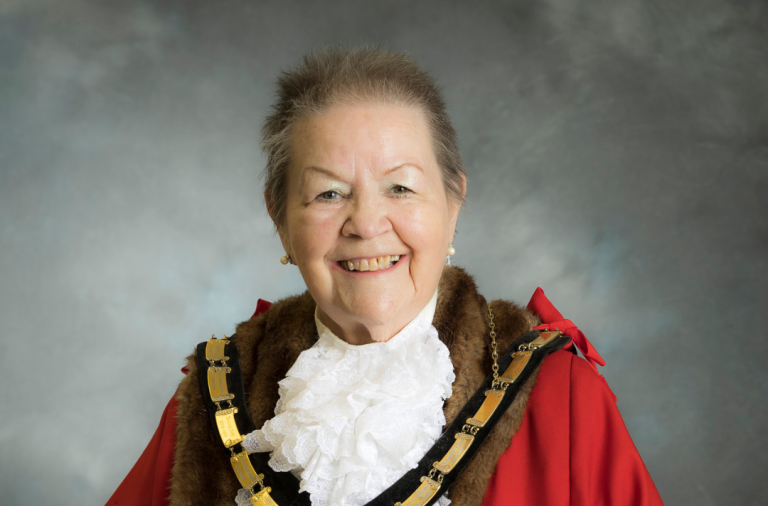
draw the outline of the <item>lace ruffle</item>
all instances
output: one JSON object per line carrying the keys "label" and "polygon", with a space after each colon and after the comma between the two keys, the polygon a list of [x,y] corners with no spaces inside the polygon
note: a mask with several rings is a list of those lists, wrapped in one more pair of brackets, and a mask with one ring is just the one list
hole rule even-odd
{"label": "lace ruffle", "polygon": [[[451,386],[455,378],[447,347],[440,341],[436,329],[431,325],[436,297],[409,325],[387,342],[355,346],[342,341],[317,319],[319,340],[313,347],[302,352],[284,380],[279,382],[280,399],[276,407],[276,416],[265,423],[262,429],[247,435],[242,445],[250,452],[271,452],[270,466],[277,471],[290,471],[300,479],[301,490],[309,492],[313,506],[360,506],[375,497],[416,465],[440,434],[444,424],[443,401],[451,395]],[[237,496],[247,501],[247,492]],[[442,498],[440,505],[450,502]]]}

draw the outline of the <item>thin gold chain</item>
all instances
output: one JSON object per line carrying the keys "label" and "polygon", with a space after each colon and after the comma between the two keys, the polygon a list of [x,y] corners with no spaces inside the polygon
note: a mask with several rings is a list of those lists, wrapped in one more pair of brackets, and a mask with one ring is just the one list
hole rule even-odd
{"label": "thin gold chain", "polygon": [[[469,445],[485,422],[474,419],[484,410],[482,406],[475,417],[468,419],[461,429],[461,433],[470,439],[464,438],[463,441],[469,441],[458,454],[454,454],[454,448],[453,446],[440,462],[434,462],[427,476],[422,478],[422,483],[426,479],[430,481],[435,491],[440,488],[445,477],[444,471],[446,458],[451,462],[446,473],[453,469],[455,465],[463,456]],[[488,311],[490,323],[490,335],[492,343],[493,371],[493,386],[494,392],[498,385],[498,356],[494,318],[495,317],[489,304]],[[421,487],[405,501],[405,504],[425,504],[419,500],[413,501],[414,497],[419,497]],[[396,502],[394,506],[403,506],[403,502]],[[488,416],[496,409],[497,401]],[[461,443],[456,433],[457,442],[454,445]],[[502,397],[505,392],[500,392]]]}
{"label": "thin gold chain", "polygon": [[488,313],[490,321],[490,333],[492,349],[493,367],[492,366],[493,372],[494,383],[497,383],[498,379],[498,370],[499,372],[497,345],[494,319],[494,315],[489,304],[488,309]]}

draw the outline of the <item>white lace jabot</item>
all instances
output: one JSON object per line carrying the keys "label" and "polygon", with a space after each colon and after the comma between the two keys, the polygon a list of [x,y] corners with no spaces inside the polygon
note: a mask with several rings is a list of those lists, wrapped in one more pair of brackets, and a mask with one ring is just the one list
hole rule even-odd
{"label": "white lace jabot", "polygon": [[[242,445],[250,452],[271,452],[270,466],[277,471],[290,471],[300,479],[301,490],[309,492],[313,506],[360,506],[374,498],[416,465],[439,436],[444,424],[443,401],[450,396],[455,376],[447,347],[441,342],[432,323],[437,297],[436,292],[430,302],[405,328],[386,342],[361,345],[350,345],[336,336],[315,316],[319,338],[314,346],[302,352],[283,380],[279,382],[279,400],[275,409],[276,416],[266,422],[262,428],[247,435]],[[249,504],[247,491],[241,490],[237,498],[238,504]],[[440,504],[448,504],[449,500],[442,498]]]}

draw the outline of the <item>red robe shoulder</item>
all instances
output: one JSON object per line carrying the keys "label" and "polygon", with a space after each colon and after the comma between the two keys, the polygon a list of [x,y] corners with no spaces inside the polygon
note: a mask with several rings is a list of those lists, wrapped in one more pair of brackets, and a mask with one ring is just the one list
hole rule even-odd
{"label": "red robe shoulder", "polygon": [[[572,505],[577,506],[622,505],[645,506],[661,505],[662,501],[627,431],[612,394],[603,381],[585,361],[566,351],[559,351],[548,357],[543,364],[530,398],[524,419],[508,450],[502,455],[486,492],[482,506],[537,505]],[[176,401],[172,398],[164,412],[157,430],[143,454],[106,505],[167,506],[175,441]]]}
{"label": "red robe shoulder", "polygon": [[167,506],[169,502],[171,475],[175,445],[176,415],[178,405],[174,395],[166,406],[157,429],[154,435],[136,463],[106,504],[109,506]]}
{"label": "red robe shoulder", "polygon": [[567,351],[559,351],[548,357],[543,364],[535,386],[531,394],[524,419],[508,450],[502,455],[486,492],[483,506],[519,505],[570,505],[579,506],[624,505],[642,506],[661,505],[662,501],[640,456],[631,439],[616,405],[614,396],[600,376],[582,359]]}

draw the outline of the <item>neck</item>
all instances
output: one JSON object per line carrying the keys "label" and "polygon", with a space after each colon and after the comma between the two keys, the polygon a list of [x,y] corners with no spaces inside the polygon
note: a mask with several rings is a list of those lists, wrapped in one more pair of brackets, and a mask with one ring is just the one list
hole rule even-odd
{"label": "neck", "polygon": [[416,313],[410,312],[401,317],[382,324],[372,324],[354,319],[345,318],[333,319],[318,306],[316,308],[316,318],[339,338],[352,345],[363,345],[377,342],[382,343],[388,341],[403,330],[407,325],[422,314],[432,324],[437,301],[437,290],[435,290],[431,298],[424,307],[420,308]]}
{"label": "neck", "polygon": [[387,342],[404,328],[408,322],[402,323],[398,322],[394,323],[369,325],[359,322],[350,322],[342,327],[318,307],[317,310],[317,316],[323,324],[341,339],[350,344],[355,345],[359,345],[370,344],[376,342]]}

